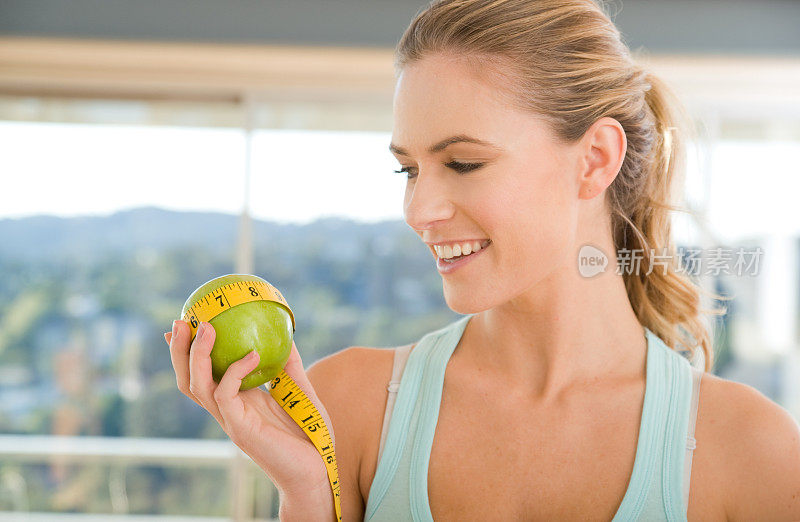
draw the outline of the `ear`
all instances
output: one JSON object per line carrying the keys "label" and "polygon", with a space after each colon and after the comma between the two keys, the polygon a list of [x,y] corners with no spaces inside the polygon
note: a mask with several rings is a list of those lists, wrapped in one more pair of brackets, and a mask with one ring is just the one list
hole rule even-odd
{"label": "ear", "polygon": [[579,199],[592,199],[605,190],[613,181],[619,172],[625,157],[627,146],[627,139],[623,128],[617,120],[609,117],[604,117],[597,120],[586,132],[580,142],[581,165],[579,185]]}

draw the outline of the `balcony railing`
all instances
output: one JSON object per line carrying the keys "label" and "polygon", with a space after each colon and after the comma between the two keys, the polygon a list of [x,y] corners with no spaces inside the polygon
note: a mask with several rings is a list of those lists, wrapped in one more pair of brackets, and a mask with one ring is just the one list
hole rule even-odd
{"label": "balcony railing", "polygon": [[[163,467],[217,468],[226,470],[230,499],[229,518],[193,516],[147,515],[128,514],[124,473],[112,474],[109,483],[109,493],[115,513],[80,513],[30,512],[27,488],[24,477],[6,477],[2,484],[5,489],[12,488],[13,511],[0,511],[0,521],[102,521],[123,521],[128,522],[149,521],[189,522],[229,520],[239,522],[277,521],[277,519],[254,519],[254,495],[255,477],[264,473],[251,459],[229,440],[214,440],[75,436],[0,435],[0,463],[13,462],[31,464],[78,464],[98,463],[112,465],[152,465]],[[270,482],[267,496],[259,495],[259,501],[270,507],[277,492]],[[4,468],[0,465],[0,476]]]}

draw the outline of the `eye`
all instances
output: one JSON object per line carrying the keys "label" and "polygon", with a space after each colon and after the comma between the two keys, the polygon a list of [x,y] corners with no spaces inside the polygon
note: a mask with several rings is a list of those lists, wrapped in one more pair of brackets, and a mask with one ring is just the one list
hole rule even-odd
{"label": "eye", "polygon": [[415,173],[412,177],[412,175],[408,169],[412,169],[417,170],[413,167],[402,167],[401,169],[393,171],[396,173],[408,173],[407,175],[407,179],[413,179],[416,175]]}
{"label": "eye", "polygon": [[[444,164],[449,168],[463,174],[477,169],[484,165],[481,163],[465,163],[454,161]],[[416,170],[416,167],[404,167],[400,169],[393,172],[398,173],[407,173],[407,179],[413,179],[417,175],[410,172],[411,169]]]}
{"label": "eye", "polygon": [[463,163],[455,161],[452,161],[444,165],[460,173],[465,173],[479,168],[484,164],[480,163]]}

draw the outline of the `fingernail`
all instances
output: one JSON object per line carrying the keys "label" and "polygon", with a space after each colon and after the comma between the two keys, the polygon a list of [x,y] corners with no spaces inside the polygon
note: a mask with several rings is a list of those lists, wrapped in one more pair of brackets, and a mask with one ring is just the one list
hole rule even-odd
{"label": "fingernail", "polygon": [[201,322],[198,327],[196,337],[196,341],[201,341],[206,331],[206,327],[204,322]]}
{"label": "fingernail", "polygon": [[173,320],[172,330],[172,334],[173,338],[177,336],[178,330],[178,323],[176,319],[174,322]]}
{"label": "fingernail", "polygon": [[247,355],[247,359],[250,361],[251,361],[257,357],[257,352],[254,350],[253,350]]}

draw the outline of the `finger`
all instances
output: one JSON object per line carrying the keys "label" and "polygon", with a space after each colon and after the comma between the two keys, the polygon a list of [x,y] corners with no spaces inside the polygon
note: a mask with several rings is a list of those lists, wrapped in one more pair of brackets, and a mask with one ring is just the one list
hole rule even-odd
{"label": "finger", "polygon": [[189,332],[188,325],[184,322],[180,320],[173,321],[173,331],[169,333],[170,354],[172,363],[176,376],[177,387],[183,393],[197,402],[190,392],[189,389],[190,376],[189,371]]}
{"label": "finger", "polygon": [[165,340],[169,346],[170,343],[170,340],[172,336],[172,332],[166,332],[167,333],[164,333]]}
{"label": "finger", "polygon": [[227,369],[213,394],[214,399],[222,416],[229,425],[236,424],[237,419],[241,419],[243,412],[243,404],[241,400],[238,396],[242,380],[257,367],[260,357],[254,349],[249,354],[230,365]]}
{"label": "finger", "polygon": [[298,350],[293,340],[289,358],[284,366],[284,371],[293,378],[297,375],[303,375],[304,377],[305,371],[304,366]]}
{"label": "finger", "polygon": [[189,390],[196,397],[200,404],[219,420],[220,414],[213,397],[217,385],[213,379],[210,355],[215,341],[215,330],[210,323],[203,321],[198,327],[198,333],[191,345],[189,352]]}

